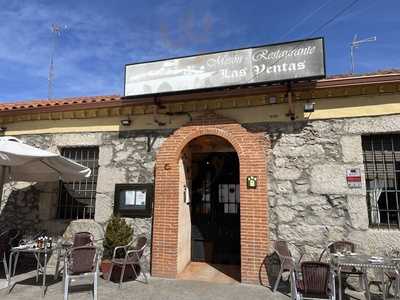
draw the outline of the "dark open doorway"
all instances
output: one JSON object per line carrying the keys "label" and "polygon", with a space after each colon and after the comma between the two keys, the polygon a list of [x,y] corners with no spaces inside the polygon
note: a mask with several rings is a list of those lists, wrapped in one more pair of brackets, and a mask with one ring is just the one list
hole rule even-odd
{"label": "dark open doorway", "polygon": [[[193,143],[191,157],[192,179],[191,186],[192,190],[191,217],[192,226],[191,231],[192,236],[191,255],[191,260],[197,262],[204,262],[215,265],[240,265],[240,209],[239,176],[239,162],[237,154],[233,150],[233,148],[222,139],[217,137],[202,137]],[[202,145],[202,151],[196,151],[196,143]],[[214,147],[209,148],[207,143],[213,142]],[[205,150],[215,150],[210,152]]]}

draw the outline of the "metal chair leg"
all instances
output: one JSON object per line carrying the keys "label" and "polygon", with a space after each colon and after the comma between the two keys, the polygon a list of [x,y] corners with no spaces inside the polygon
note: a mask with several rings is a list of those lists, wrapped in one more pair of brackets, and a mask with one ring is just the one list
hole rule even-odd
{"label": "metal chair leg", "polygon": [[63,284],[62,287],[64,290],[65,284],[66,276],[65,272],[63,272],[62,280]]}
{"label": "metal chair leg", "polygon": [[108,281],[112,280],[111,279],[111,277],[114,265],[112,262],[111,265],[108,275]]}
{"label": "metal chair leg", "polygon": [[[130,264],[131,267],[135,275],[135,279],[137,280],[139,276],[140,272],[139,275],[136,271],[135,266],[134,264]],[[147,279],[146,282],[147,284]]]}
{"label": "metal chair leg", "polygon": [[142,270],[143,275],[145,279],[145,283],[148,284],[148,279],[146,274],[147,273]]}
{"label": "metal chair leg", "polygon": [[289,277],[290,275],[291,291],[291,299],[294,300],[300,300],[301,298],[297,290],[296,281],[295,272],[294,270],[290,272]]}
{"label": "metal chair leg", "polygon": [[36,265],[36,274],[35,276],[36,280],[36,284],[38,282],[39,276],[39,263],[37,260]]}
{"label": "metal chair leg", "polygon": [[[15,258],[13,270],[13,275],[11,276],[15,276],[16,268],[19,256],[19,252],[17,252],[17,255],[16,253]],[[11,269],[11,266],[10,267]]]}
{"label": "metal chair leg", "polygon": [[144,277],[146,285],[147,283],[148,285],[148,279],[145,271],[144,270],[144,269],[141,263],[139,261],[139,264],[140,270]]}
{"label": "metal chair leg", "polygon": [[9,272],[6,259],[5,253],[3,253],[3,261],[4,271],[6,276],[6,280],[9,281]]}
{"label": "metal chair leg", "polygon": [[64,287],[64,300],[68,300],[68,290],[69,282],[70,278],[69,280],[67,273],[65,276]]}
{"label": "metal chair leg", "polygon": [[120,289],[122,287],[122,283],[123,279],[126,266],[126,264],[123,264],[121,272],[119,285]]}
{"label": "metal chair leg", "polygon": [[60,269],[59,270],[60,266],[61,255],[60,251],[62,250],[58,250],[57,255],[57,260],[55,269],[54,280],[57,280],[59,275]]}
{"label": "metal chair leg", "polygon": [[278,288],[280,282],[282,277],[283,270],[283,266],[281,264],[281,268],[280,268],[278,276],[274,285],[273,292],[275,293]]}
{"label": "metal chair leg", "polygon": [[96,272],[94,276],[93,292],[93,299],[96,300],[97,300],[97,296],[98,280],[98,273]]}
{"label": "metal chair leg", "polygon": [[335,271],[331,269],[330,274],[330,291],[331,289],[330,298],[332,300],[336,300],[336,285],[335,281],[336,279],[335,275]]}

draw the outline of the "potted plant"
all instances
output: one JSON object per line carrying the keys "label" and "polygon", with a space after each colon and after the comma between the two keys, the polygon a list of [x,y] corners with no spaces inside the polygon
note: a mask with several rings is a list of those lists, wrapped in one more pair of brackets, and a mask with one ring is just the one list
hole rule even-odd
{"label": "potted plant", "polygon": [[[107,279],[108,275],[111,265],[111,260],[113,256],[114,249],[119,246],[123,246],[128,244],[132,241],[133,231],[132,227],[127,223],[125,219],[115,215],[113,215],[110,219],[107,224],[105,235],[103,243],[103,256],[101,266],[101,270],[105,279]],[[112,277],[113,281],[115,279],[119,280],[119,275],[117,269],[119,269],[114,267]],[[122,252],[120,255],[124,255]]]}

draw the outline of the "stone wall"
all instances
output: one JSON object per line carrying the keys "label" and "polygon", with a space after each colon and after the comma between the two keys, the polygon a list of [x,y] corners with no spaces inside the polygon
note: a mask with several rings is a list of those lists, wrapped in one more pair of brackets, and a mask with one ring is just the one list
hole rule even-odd
{"label": "stone wall", "polygon": [[[270,226],[271,238],[289,240],[302,247],[306,252],[316,256],[330,241],[344,239],[354,241],[358,246],[360,251],[381,255],[391,248],[400,248],[400,230],[375,229],[369,227],[368,218],[361,137],[362,134],[400,132],[400,116],[391,116],[288,123],[282,124],[260,124],[248,126],[249,130],[266,132],[266,136],[271,140],[269,168],[269,178]],[[345,176],[347,168],[360,168],[362,175],[362,188],[348,188]]]}
{"label": "stone wall", "polygon": [[[60,233],[67,237],[78,231],[89,231],[93,233],[97,242],[101,244],[104,234],[106,223],[113,213],[115,183],[150,183],[154,182],[153,169],[157,150],[164,139],[165,133],[152,132],[149,141],[147,132],[129,132],[124,134],[116,133],[105,133],[49,134],[18,136],[21,140],[31,145],[57,153],[62,147],[99,146],[99,170],[96,197],[95,220],[77,220],[72,222],[57,219],[58,183],[51,183],[6,185],[0,216],[2,224],[9,223],[23,230],[29,230],[36,231],[44,229],[54,234]],[[152,218],[131,218],[127,221],[132,225],[135,235],[145,233],[149,239],[149,246],[145,254],[147,260],[146,269],[149,273],[151,230]]]}
{"label": "stone wall", "polygon": [[[368,222],[364,170],[362,159],[361,134],[400,132],[400,115],[393,116],[295,122],[287,123],[260,123],[245,126],[249,131],[263,133],[270,142],[268,177],[269,199],[269,226],[271,239],[287,239],[304,248],[306,252],[316,255],[332,240],[347,239],[356,242],[361,250],[373,254],[381,254],[393,247],[400,248],[400,230],[390,230],[369,228]],[[55,134],[20,136],[23,141],[40,148],[56,152],[62,147],[81,146],[99,146],[99,173],[96,200],[96,212],[94,221],[75,221],[71,223],[56,219],[58,192],[58,184],[6,185],[0,213],[0,224],[10,223],[22,229],[27,228],[37,230],[44,229],[61,232],[70,237],[74,232],[87,229],[93,231],[97,240],[101,243],[106,223],[113,211],[115,183],[153,183],[155,156],[169,132],[156,132],[148,139],[148,132],[132,132],[125,133],[99,133]],[[346,168],[361,168],[363,188],[350,189],[347,185],[345,178]],[[151,218],[128,219],[136,234],[146,233],[150,239],[152,222]],[[147,263],[147,272],[150,259],[150,246],[146,253]]]}

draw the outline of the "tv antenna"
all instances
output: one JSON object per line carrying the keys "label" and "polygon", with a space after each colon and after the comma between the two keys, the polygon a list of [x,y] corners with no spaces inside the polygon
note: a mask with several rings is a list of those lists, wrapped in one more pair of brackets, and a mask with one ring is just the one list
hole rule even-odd
{"label": "tv antenna", "polygon": [[356,38],[358,38],[356,33],[353,38],[352,42],[350,45],[351,66],[351,74],[354,74],[355,72],[355,59],[354,50],[358,48],[359,48],[360,45],[365,43],[374,42],[377,40],[376,36],[371,37],[359,40]]}
{"label": "tv antenna", "polygon": [[54,59],[56,51],[57,44],[62,32],[66,30],[68,26],[61,26],[57,24],[52,24],[51,29],[51,30],[53,34],[53,45],[50,60],[48,78],[48,100],[51,100],[53,95],[53,90],[54,70]]}

